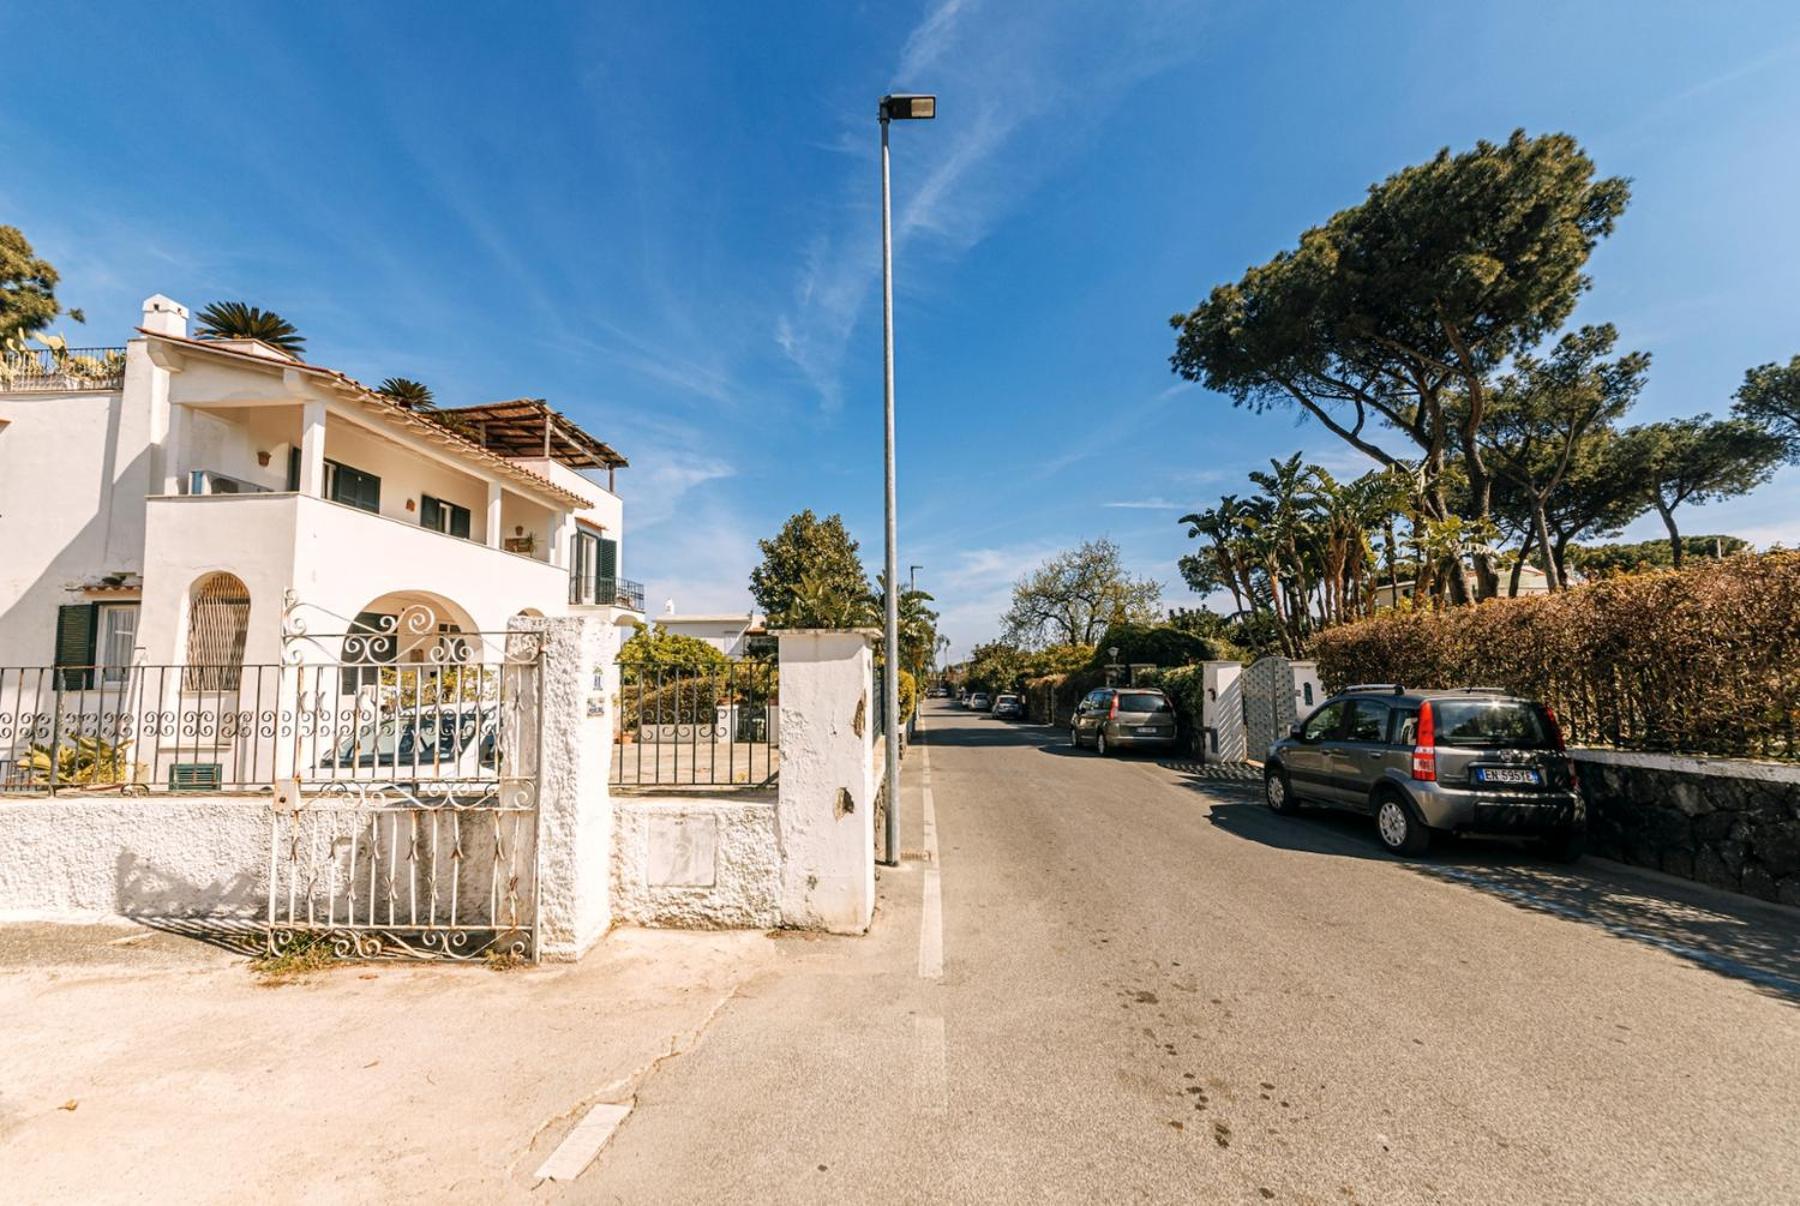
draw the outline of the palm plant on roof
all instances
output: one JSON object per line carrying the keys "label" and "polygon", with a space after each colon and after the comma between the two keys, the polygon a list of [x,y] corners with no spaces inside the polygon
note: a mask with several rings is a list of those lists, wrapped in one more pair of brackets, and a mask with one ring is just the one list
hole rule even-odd
{"label": "palm plant on roof", "polygon": [[237,301],[212,302],[200,312],[197,336],[207,339],[256,339],[281,351],[297,356],[304,350],[305,340],[291,323],[276,313]]}
{"label": "palm plant on roof", "polygon": [[399,377],[390,377],[381,382],[376,392],[408,410],[427,411],[436,409],[433,391],[428,386],[415,380]]}

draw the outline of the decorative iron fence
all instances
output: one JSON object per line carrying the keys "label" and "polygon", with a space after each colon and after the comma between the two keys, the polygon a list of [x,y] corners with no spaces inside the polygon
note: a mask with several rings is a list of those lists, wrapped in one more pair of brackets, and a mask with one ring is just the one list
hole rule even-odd
{"label": "decorative iron fence", "polygon": [[507,762],[518,753],[507,723],[517,719],[520,663],[428,663],[399,665],[337,662],[319,664],[0,667],[0,790],[8,793],[218,791],[265,791],[291,779],[320,789],[345,782],[424,782],[436,780],[496,780],[521,773]]}
{"label": "decorative iron fence", "polygon": [[775,781],[779,768],[779,672],[774,659],[740,659],[718,668],[644,668],[622,663],[620,696],[616,713],[612,783],[623,786],[767,786]]}
{"label": "decorative iron fence", "polygon": [[60,391],[121,388],[123,383],[125,360],[125,348],[44,348],[0,353],[0,390],[21,391]]}

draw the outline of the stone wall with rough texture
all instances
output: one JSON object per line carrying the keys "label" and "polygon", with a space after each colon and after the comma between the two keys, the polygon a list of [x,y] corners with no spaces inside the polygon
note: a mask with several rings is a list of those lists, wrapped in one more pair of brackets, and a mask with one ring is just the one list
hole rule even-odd
{"label": "stone wall with rough texture", "polygon": [[100,916],[252,918],[267,915],[271,808],[267,797],[183,796],[124,797],[115,795],[0,799],[0,917],[70,919]]}
{"label": "stone wall with rough texture", "polygon": [[1767,900],[1800,906],[1800,766],[1595,750],[1575,750],[1584,793],[1590,808],[1588,848],[1590,852]]}
{"label": "stone wall with rough texture", "polygon": [[619,923],[655,927],[710,929],[741,928],[764,929],[780,925],[781,858],[776,837],[776,800],[773,794],[711,798],[691,796],[616,796],[612,875],[613,917]]}

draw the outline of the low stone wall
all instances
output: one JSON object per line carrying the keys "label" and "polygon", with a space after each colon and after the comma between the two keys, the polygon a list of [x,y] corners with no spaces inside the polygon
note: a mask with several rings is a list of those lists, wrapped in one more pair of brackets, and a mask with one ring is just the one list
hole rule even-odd
{"label": "low stone wall", "polygon": [[776,797],[772,794],[720,796],[615,796],[614,850],[611,876],[614,920],[623,924],[679,928],[773,928],[780,924],[781,857],[776,837]]}
{"label": "low stone wall", "polygon": [[0,915],[16,918],[76,919],[99,916],[253,918],[266,915],[270,841],[269,798],[260,796],[65,797],[0,799]]}
{"label": "low stone wall", "polygon": [[1570,751],[1579,765],[1583,793],[1589,805],[1589,850],[1594,853],[1771,901],[1800,906],[1800,766],[1598,750]]}

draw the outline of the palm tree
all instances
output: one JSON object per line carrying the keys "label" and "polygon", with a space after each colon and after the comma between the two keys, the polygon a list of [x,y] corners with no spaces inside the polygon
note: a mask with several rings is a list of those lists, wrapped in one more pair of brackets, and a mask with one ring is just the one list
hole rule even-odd
{"label": "palm tree", "polygon": [[293,325],[276,313],[235,301],[209,303],[200,313],[197,336],[207,339],[256,339],[277,349],[298,357],[304,349],[305,340]]}
{"label": "palm tree", "polygon": [[408,378],[391,377],[382,381],[375,392],[408,410],[419,411],[428,411],[436,409],[433,391],[423,383]]}

